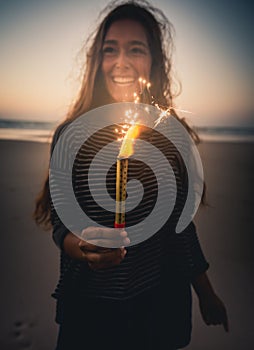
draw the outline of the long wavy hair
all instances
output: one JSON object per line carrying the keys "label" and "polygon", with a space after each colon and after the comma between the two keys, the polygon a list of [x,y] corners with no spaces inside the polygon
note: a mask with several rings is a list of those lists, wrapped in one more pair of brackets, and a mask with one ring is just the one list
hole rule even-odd
{"label": "long wavy hair", "polygon": [[[100,23],[95,30],[88,38],[79,54],[86,58],[85,62],[82,69],[81,80],[81,85],[76,99],[70,107],[65,119],[60,125],[70,122],[92,109],[113,102],[106,88],[102,74],[101,68],[102,60],[102,50],[104,39],[112,23],[122,19],[129,19],[137,21],[142,24],[145,30],[152,58],[152,62],[150,80],[152,84],[149,95],[145,89],[140,96],[140,102],[149,104],[156,103],[162,108],[168,109],[170,106],[170,113],[176,117],[185,127],[197,144],[199,141],[198,135],[189,126],[184,119],[178,117],[174,109],[174,98],[181,92],[181,84],[175,80],[172,67],[172,56],[174,49],[174,30],[173,26],[163,13],[162,11],[154,7],[147,0],[122,1],[116,0],[109,3],[99,16]],[[36,199],[33,217],[38,225],[42,225],[46,229],[51,228],[50,215],[50,205],[49,176],[47,175],[42,189]],[[202,199],[204,203],[204,191]]]}

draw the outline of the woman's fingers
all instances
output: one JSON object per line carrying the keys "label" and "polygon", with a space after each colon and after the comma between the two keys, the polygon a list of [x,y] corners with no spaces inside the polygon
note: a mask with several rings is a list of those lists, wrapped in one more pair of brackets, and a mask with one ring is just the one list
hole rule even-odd
{"label": "woman's fingers", "polygon": [[214,317],[216,322],[216,324],[222,324],[224,328],[224,329],[227,333],[229,331],[228,322],[227,313],[223,306],[219,311],[217,315]]}
{"label": "woman's fingers", "polygon": [[200,299],[200,307],[202,315],[204,320],[207,325],[223,325],[224,328],[227,333],[229,331],[227,313],[226,309],[222,301],[215,295],[209,299]]}
{"label": "woman's fingers", "polygon": [[227,333],[229,330],[228,323],[227,312],[225,307],[223,303],[220,299],[217,299],[217,308],[214,308],[213,318],[214,324],[222,324],[224,328],[224,329]]}
{"label": "woman's fingers", "polygon": [[89,227],[82,231],[82,237],[84,240],[84,242],[88,242],[92,245],[100,247],[115,248],[128,245],[130,244],[130,240],[127,236],[127,232],[121,229],[102,228],[96,227]]}
{"label": "woman's fingers", "polygon": [[211,318],[211,320],[208,324],[207,322],[208,326],[209,324],[216,325],[223,325],[225,331],[228,332],[229,330],[228,324],[228,320],[226,315],[224,315],[221,317]]}
{"label": "woman's fingers", "polygon": [[106,268],[120,264],[120,263],[123,259],[126,253],[126,250],[124,249],[119,248],[102,253],[98,253],[89,251],[83,251],[84,260],[86,260],[91,268],[96,270],[97,269],[101,269]]}
{"label": "woman's fingers", "polygon": [[[110,251],[113,249],[117,249],[112,247],[112,241],[109,241],[105,239],[96,239],[87,241],[80,240],[79,245],[80,249],[83,250],[94,252],[105,252]],[[130,242],[129,237],[128,239],[127,237],[123,239],[118,241],[117,247],[123,246],[127,246]]]}
{"label": "woman's fingers", "polygon": [[111,250],[113,248],[107,248],[102,246],[98,246],[86,241],[80,240],[79,244],[79,248],[83,251],[90,252],[106,252]]}
{"label": "woman's fingers", "polygon": [[79,245],[80,250],[81,248],[83,259],[87,262],[91,269],[103,269],[120,264],[124,257],[126,253],[126,251],[123,247],[129,244],[131,242],[127,236],[127,232],[121,229],[102,228],[94,227],[89,227],[82,231],[82,236],[83,240],[80,240]]}
{"label": "woman's fingers", "polygon": [[114,250],[102,253],[89,252],[89,251],[84,252],[87,260],[92,263],[97,263],[95,264],[104,263],[110,262],[114,260],[120,259],[122,255],[121,254],[121,250],[119,249],[115,249],[117,250]]}
{"label": "woman's fingers", "polygon": [[113,239],[121,237],[121,238],[126,237],[127,237],[127,232],[122,229],[112,228],[111,228],[89,227],[85,229],[84,229],[81,234],[82,237],[87,240],[92,239],[102,238],[107,239]]}
{"label": "woman's fingers", "polygon": [[109,248],[113,249],[114,248],[118,248],[122,246],[126,246],[129,245],[130,241],[128,237],[125,238],[116,240],[99,239],[94,239],[86,241],[91,245],[93,245],[102,248]]}

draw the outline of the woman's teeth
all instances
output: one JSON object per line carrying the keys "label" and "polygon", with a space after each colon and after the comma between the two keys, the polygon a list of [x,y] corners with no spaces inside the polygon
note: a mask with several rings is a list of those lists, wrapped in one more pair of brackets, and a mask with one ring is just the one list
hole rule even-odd
{"label": "woman's teeth", "polygon": [[125,85],[126,84],[132,84],[135,80],[133,78],[123,77],[114,77],[113,80],[114,83]]}

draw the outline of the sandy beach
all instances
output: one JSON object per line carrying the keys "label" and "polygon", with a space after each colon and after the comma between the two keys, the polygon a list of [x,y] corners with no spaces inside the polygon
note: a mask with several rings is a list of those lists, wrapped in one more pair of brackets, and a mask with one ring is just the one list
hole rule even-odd
{"label": "sandy beach", "polygon": [[[31,217],[35,198],[46,174],[49,156],[49,144],[45,143],[22,141],[0,140],[1,178],[1,243],[0,247],[1,271],[2,280],[1,287],[0,348],[4,350],[26,349],[41,350],[50,350],[54,348],[58,328],[54,322],[55,303],[51,296],[57,282],[59,265],[58,251],[51,238],[50,234],[36,227]],[[254,263],[254,172],[253,153],[254,143],[214,142],[204,142],[199,147],[204,169],[207,188],[207,199],[209,206],[200,209],[196,217],[199,236],[205,254],[210,264],[209,275],[214,285],[215,289],[224,301],[228,309],[230,333],[226,334],[221,327],[206,326],[201,318],[196,297],[193,298],[193,332],[192,343],[185,349],[192,350],[229,350],[250,349],[254,341],[253,314],[254,279],[253,271]]]}

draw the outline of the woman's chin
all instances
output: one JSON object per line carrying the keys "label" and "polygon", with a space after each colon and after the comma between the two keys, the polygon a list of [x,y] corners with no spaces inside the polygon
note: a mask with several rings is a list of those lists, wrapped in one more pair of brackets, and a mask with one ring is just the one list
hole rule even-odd
{"label": "woman's chin", "polygon": [[133,88],[129,89],[126,91],[126,89],[122,89],[120,86],[117,90],[110,94],[114,102],[134,102],[135,100],[135,95],[137,94],[136,89],[137,88]]}
{"label": "woman's chin", "polygon": [[126,95],[122,95],[118,96],[120,95],[114,96],[112,97],[114,101],[114,102],[118,103],[123,102],[134,102],[135,98],[134,100],[134,95],[132,94],[129,95],[125,94]]}

